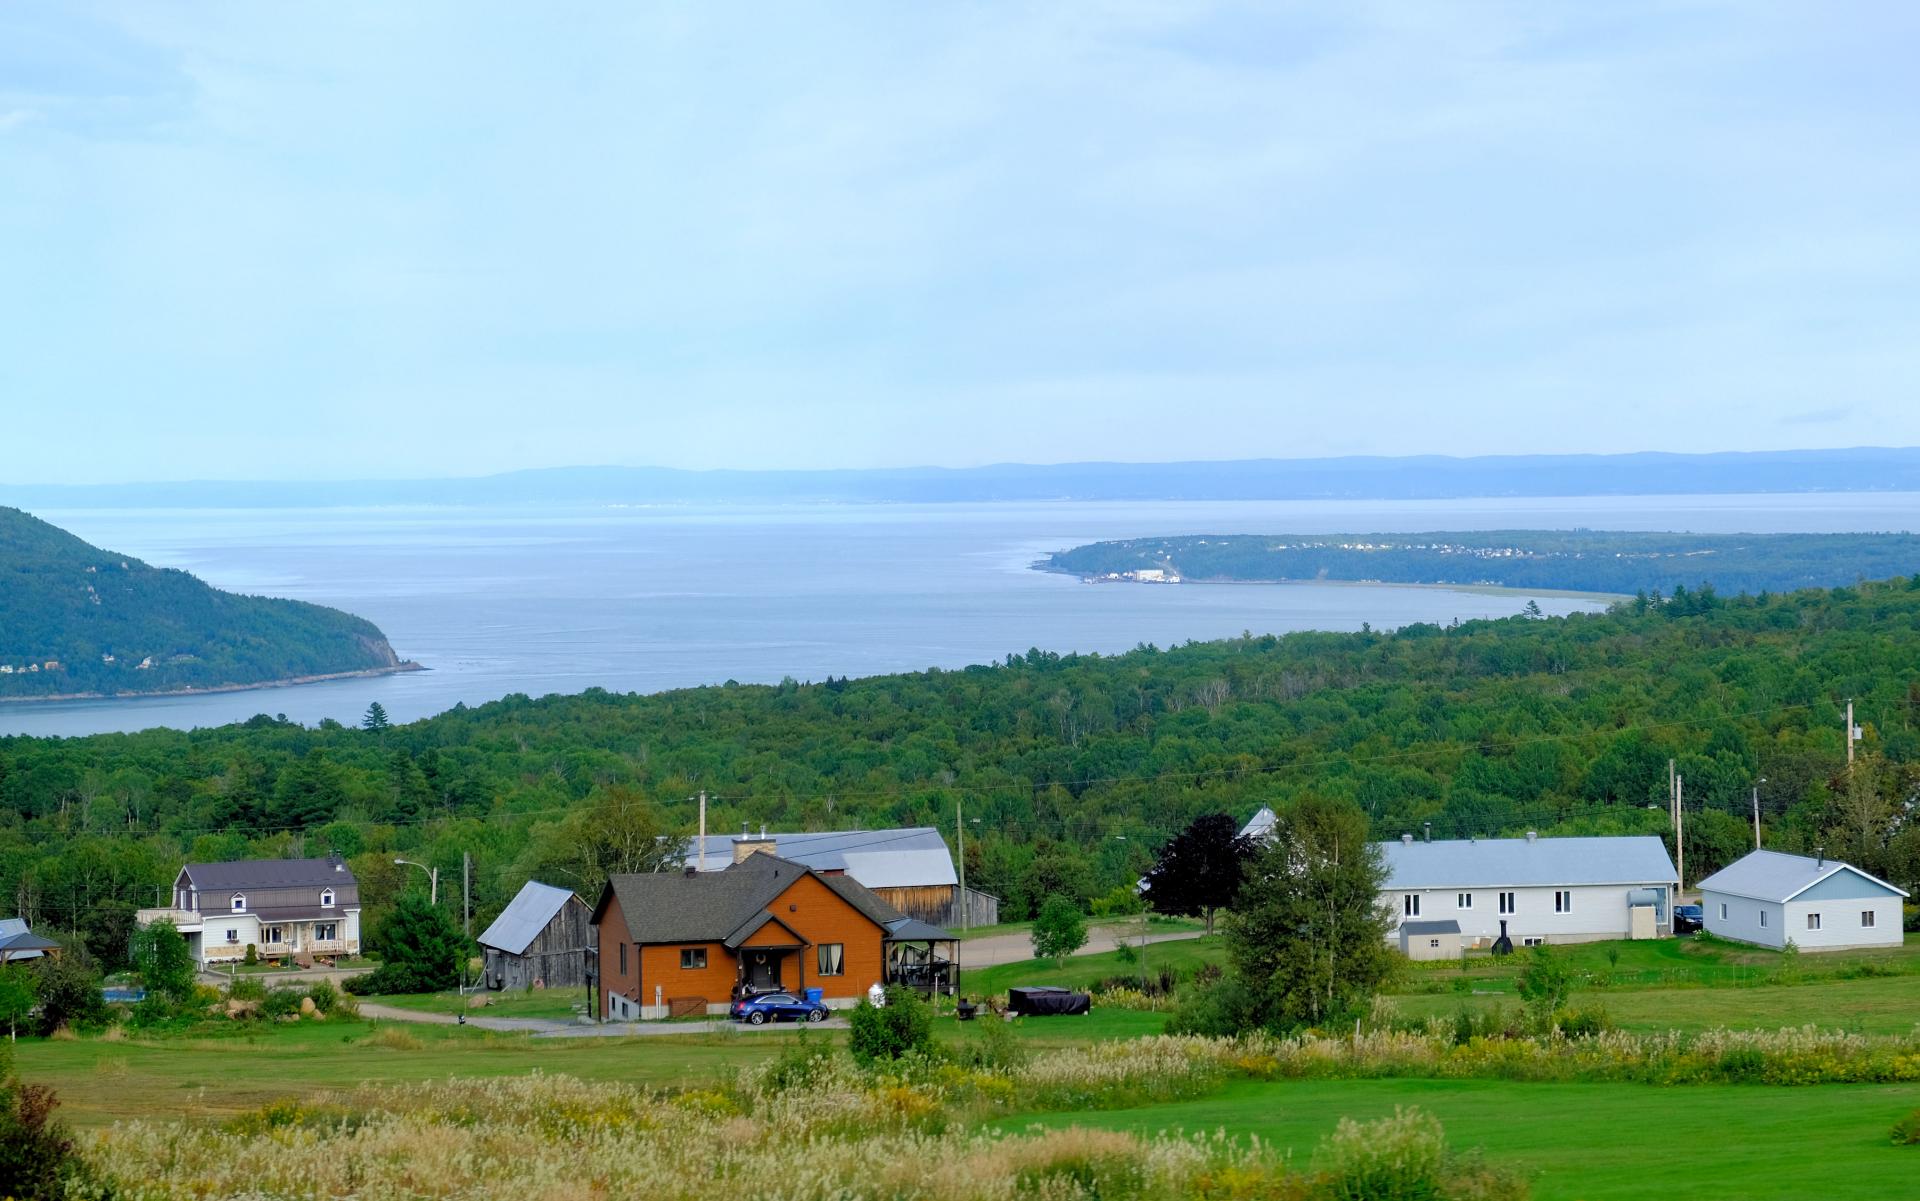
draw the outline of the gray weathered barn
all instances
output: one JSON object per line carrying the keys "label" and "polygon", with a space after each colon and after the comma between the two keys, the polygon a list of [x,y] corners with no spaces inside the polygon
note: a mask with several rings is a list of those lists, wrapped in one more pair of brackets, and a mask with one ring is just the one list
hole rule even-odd
{"label": "gray weathered barn", "polygon": [[483,978],[487,987],[493,990],[527,988],[537,983],[550,988],[584,987],[589,981],[588,955],[592,942],[589,907],[570,891],[530,880],[478,939],[484,955]]}

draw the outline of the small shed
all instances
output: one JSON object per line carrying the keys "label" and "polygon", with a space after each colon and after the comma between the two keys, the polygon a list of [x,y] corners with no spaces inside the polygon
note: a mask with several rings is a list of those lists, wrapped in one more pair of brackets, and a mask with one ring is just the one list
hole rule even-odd
{"label": "small shed", "polygon": [[589,983],[588,950],[593,944],[590,926],[591,909],[571,891],[530,880],[478,939],[483,952],[483,978],[488,989],[496,990],[534,987],[584,987]]}
{"label": "small shed", "polygon": [[1457,959],[1461,956],[1461,928],[1456,919],[1405,922],[1399,927],[1400,949],[1410,960],[1423,961]]}
{"label": "small shed", "polygon": [[1790,941],[1805,952],[1902,945],[1902,901],[1908,893],[1841,860],[1756,850],[1699,882],[1705,930],[1712,935],[1779,949]]}

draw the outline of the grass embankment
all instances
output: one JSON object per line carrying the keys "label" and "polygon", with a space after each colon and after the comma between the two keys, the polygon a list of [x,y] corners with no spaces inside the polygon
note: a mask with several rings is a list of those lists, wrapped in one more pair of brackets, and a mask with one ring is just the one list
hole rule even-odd
{"label": "grass embankment", "polygon": [[1391,1115],[1396,1106],[1416,1105],[1438,1117],[1454,1145],[1482,1147],[1492,1162],[1520,1166],[1533,1173],[1535,1201],[1637,1201],[1677,1190],[1691,1201],[1743,1201],[1898,1197],[1914,1195],[1920,1172],[1913,1149],[1891,1146],[1887,1131],[1896,1118],[1920,1104],[1920,1085],[1827,1085],[1814,1088],[1708,1085],[1668,1088],[1631,1084],[1544,1084],[1497,1081],[1357,1080],[1350,1081],[1234,1082],[1205,1098],[1104,1112],[1038,1115],[1001,1122],[1003,1129],[1080,1127],[1143,1132],[1178,1130],[1252,1136],[1303,1156],[1345,1116],[1362,1120]]}
{"label": "grass embankment", "polygon": [[[583,988],[484,992],[462,994],[452,991],[432,993],[369,996],[361,999],[369,1003],[417,1012],[453,1015],[465,1012],[472,1016],[518,1018],[531,1018],[570,1021],[577,1017],[580,1009],[591,1004]],[[484,998],[485,1003],[477,1006],[472,1003],[475,997]]]}
{"label": "grass embankment", "polygon": [[1134,962],[1126,962],[1119,951],[1073,956],[1060,961],[1030,960],[963,971],[962,990],[972,996],[1001,995],[1011,986],[1046,985],[1085,989],[1099,981],[1123,977],[1140,978],[1143,974],[1151,979],[1165,969],[1185,978],[1202,965],[1224,963],[1225,945],[1218,936],[1150,944],[1146,949],[1143,966],[1136,948]]}

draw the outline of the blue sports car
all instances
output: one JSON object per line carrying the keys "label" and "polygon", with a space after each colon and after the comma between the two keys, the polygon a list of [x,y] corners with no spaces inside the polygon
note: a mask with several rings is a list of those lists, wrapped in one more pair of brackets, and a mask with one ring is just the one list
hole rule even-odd
{"label": "blue sports car", "polygon": [[736,1000],[729,1013],[734,1020],[756,1025],[784,1019],[818,1022],[827,1019],[829,1011],[823,1004],[802,999],[787,993],[768,993]]}

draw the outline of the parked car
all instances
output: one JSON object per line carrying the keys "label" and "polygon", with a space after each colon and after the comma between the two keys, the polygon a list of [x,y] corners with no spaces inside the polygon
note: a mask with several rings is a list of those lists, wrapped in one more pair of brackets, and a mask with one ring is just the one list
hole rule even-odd
{"label": "parked car", "polygon": [[1704,911],[1702,905],[1691,904],[1675,906],[1673,928],[1675,935],[1687,934],[1701,931],[1704,927]]}
{"label": "parked car", "polygon": [[736,1000],[730,1011],[730,1016],[737,1021],[744,1021],[753,1025],[761,1025],[771,1021],[788,1020],[816,1022],[825,1020],[830,1013],[825,1005],[819,1002],[795,997],[788,993],[767,993]]}

